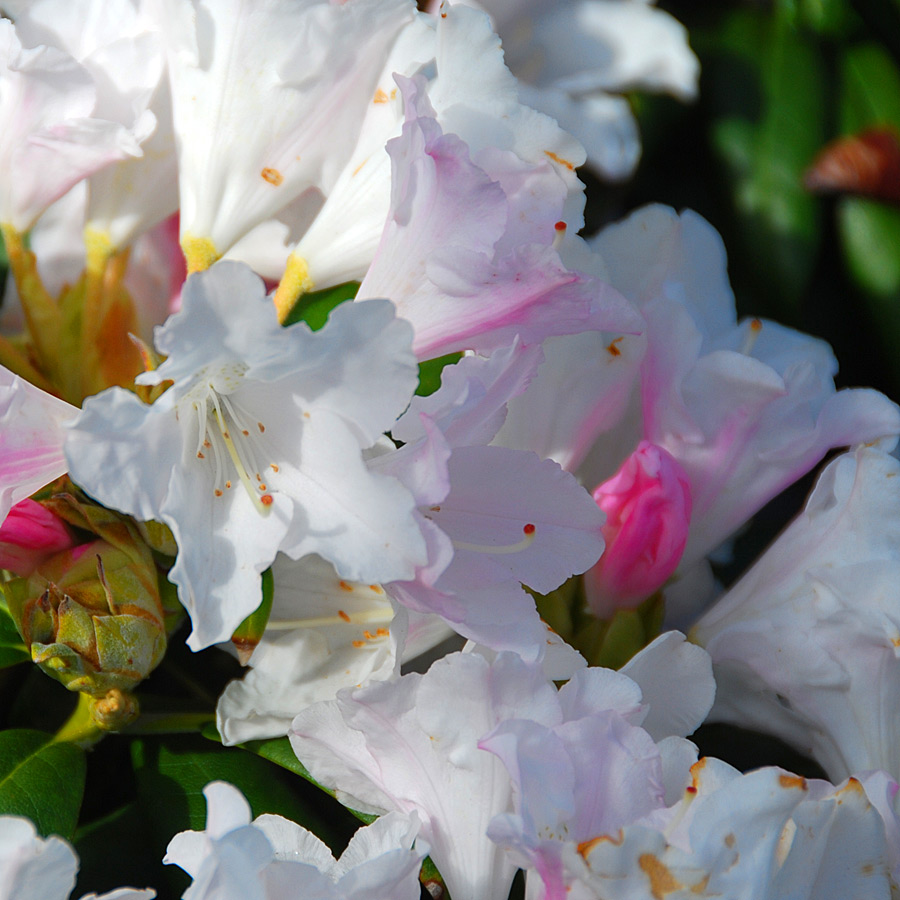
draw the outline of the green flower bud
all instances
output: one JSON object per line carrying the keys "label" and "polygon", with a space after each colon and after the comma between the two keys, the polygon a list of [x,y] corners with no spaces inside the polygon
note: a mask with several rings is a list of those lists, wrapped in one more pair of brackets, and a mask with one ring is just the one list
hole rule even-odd
{"label": "green flower bud", "polygon": [[30,577],[14,579],[3,586],[9,610],[36,664],[71,690],[83,692],[98,700],[105,699],[112,712],[106,718],[121,725],[134,715],[133,703],[119,695],[128,693],[157,666],[166,651],[166,618],[160,598],[157,570],[153,557],[133,521],[106,509],[81,502],[67,493],[45,501],[59,515],[75,527],[94,533],[97,538],[48,558]]}

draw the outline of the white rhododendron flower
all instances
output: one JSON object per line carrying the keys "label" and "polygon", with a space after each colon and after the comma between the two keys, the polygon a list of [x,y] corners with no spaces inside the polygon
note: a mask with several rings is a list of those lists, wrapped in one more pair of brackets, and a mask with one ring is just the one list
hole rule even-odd
{"label": "white rhododendron flower", "polygon": [[335,860],[327,846],[311,832],[280,816],[265,814],[251,821],[251,808],[239,790],[224,782],[212,782],[203,789],[208,808],[205,832],[187,831],[176,835],[169,844],[164,862],[180,866],[194,879],[184,896],[185,900],[218,900],[225,897],[240,897],[249,900],[281,900],[285,898],[315,897],[324,900],[417,900],[419,894],[418,869],[429,848],[423,841],[416,841],[418,824],[415,818],[392,813],[357,831],[339,860]]}
{"label": "white rhododendron flower", "polygon": [[340,689],[399,675],[400,663],[414,658],[454,633],[440,617],[405,610],[399,617],[381,585],[357,583],[340,578],[332,566],[314,553],[295,561],[281,554],[273,563],[274,598],[265,633],[249,661],[250,669],[243,679],[231,682],[220,696],[217,708],[217,727],[225,745],[288,734],[293,716],[312,703],[332,699]]}
{"label": "white rhododendron flower", "polygon": [[339,4],[319,0],[284,0],[209,2],[198,0],[157,0],[159,22],[167,43],[178,157],[182,239],[192,268],[203,267],[229,249],[239,238],[305,192],[328,193],[352,152],[360,122],[372,99],[385,55],[400,29],[414,17],[415,5],[407,0],[350,0]]}
{"label": "white rhododendron flower", "polygon": [[130,244],[134,238],[177,210],[177,178],[174,139],[162,36],[144,11],[146,4],[137,0],[110,0],[97,7],[97,13],[87,15],[82,4],[59,0],[14,0],[3,7],[14,19],[17,31],[27,45],[45,44],[67,52],[93,75],[98,93],[95,116],[115,120],[132,130],[142,149],[139,156],[129,156],[104,168],[89,178],[87,222],[96,251],[105,254]]}
{"label": "white rhododendron flower", "polygon": [[[75,883],[78,866],[78,857],[68,842],[54,835],[45,839],[40,837],[30,820],[16,816],[0,816],[0,899],[5,900],[68,900]],[[81,900],[151,900],[157,895],[153,889],[136,890],[131,888],[120,888],[101,895],[85,895]]]}
{"label": "white rhododendron flower", "polygon": [[[595,820],[603,807],[617,803],[625,821],[663,804],[663,761],[652,737],[637,725],[653,716],[656,703],[642,704],[642,688],[627,676],[607,670],[582,669],[558,692],[539,667],[527,664],[514,654],[499,653],[490,661],[477,652],[448,655],[432,665],[428,672],[340,693],[335,701],[310,707],[295,718],[290,737],[295,753],[314,776],[354,809],[416,811],[422,822],[422,832],[452,896],[466,900],[505,900],[518,859],[507,855],[488,836],[496,838],[492,818],[512,812],[513,792],[536,791],[521,802],[527,807],[535,803],[534,815],[558,822],[570,812],[574,799],[559,799],[578,785],[584,805],[596,804],[596,810],[576,814],[587,821]],[[507,745],[518,734],[525,740],[544,735],[557,753],[559,741],[575,741],[574,757],[596,754],[610,758],[609,768],[570,763],[568,781],[559,755],[552,758],[561,768],[549,781],[540,775],[533,780],[513,762],[514,752]],[[683,692],[679,713],[658,709],[656,724],[661,732],[696,727],[712,701],[712,681],[707,656],[693,647],[687,650],[688,666],[699,689]],[[678,637],[649,649],[641,671],[650,695],[663,696],[652,684],[666,678],[670,662],[681,655]],[[524,833],[540,826],[529,812],[523,820],[504,819],[502,843],[516,842],[515,833],[545,861],[554,858],[555,849]],[[621,780],[632,767],[636,771],[628,784]],[[626,799],[613,800],[610,790],[621,791]]]}
{"label": "white rhododendron flower", "polygon": [[900,569],[900,462],[875,448],[861,448],[836,458],[822,473],[802,513],[754,565],[693,628],[691,637],[707,648],[713,659],[720,688],[713,717],[775,734],[814,757],[833,780],[879,768],[900,777],[900,748],[896,739],[900,700],[900,615],[897,604]]}
{"label": "white rhododendron flower", "polygon": [[615,900],[643,900],[650,895],[675,900],[727,897],[731,900],[839,900],[853,896],[884,900],[892,897],[884,823],[875,807],[870,803],[860,782],[853,778],[837,788],[827,782],[807,780],[775,768],[763,768],[746,775],[718,760],[703,758],[691,768],[692,780],[677,803],[617,832],[598,834],[579,848],[587,869],[572,896],[580,900],[598,896]]}
{"label": "white rhododendron flower", "polygon": [[[641,147],[636,121],[627,98],[618,95],[637,90],[669,93],[684,101],[695,99],[700,66],[689,46],[685,28],[669,14],[654,7],[653,0],[559,0],[549,5],[536,0],[462,0],[488,12],[505,46],[507,64],[521,81],[522,100],[554,117],[584,144],[590,164],[610,180],[629,178],[639,161]],[[430,9],[444,11],[447,4],[432,0]]]}
{"label": "white rhododendron flower", "polygon": [[169,576],[192,617],[194,631],[188,642],[195,650],[228,639],[239,623],[261,603],[259,576],[280,550],[295,558],[315,552],[329,560],[345,578],[372,583],[410,576],[425,559],[425,542],[412,515],[415,500],[397,480],[367,470],[361,451],[375,442],[406,405],[417,381],[408,325],[396,319],[388,302],[338,307],[323,330],[314,333],[303,323],[283,329],[258,277],[240,263],[224,262],[187,280],[181,311],[156,332],[156,347],[169,358],[157,369],[140,376],[141,384],[173,384],[150,406],[126,390],[114,388],[88,399],[66,442],[71,477],[97,499],[123,512],[165,522],[172,530],[180,551]]}
{"label": "white rhododendron flower", "polygon": [[25,46],[11,21],[0,18],[0,164],[3,170],[15,176],[4,178],[0,190],[0,223],[21,232],[27,231],[43,211],[81,180],[115,161],[141,154],[139,143],[141,137],[119,120],[105,117],[101,110],[101,89],[90,70],[63,50],[42,44]]}

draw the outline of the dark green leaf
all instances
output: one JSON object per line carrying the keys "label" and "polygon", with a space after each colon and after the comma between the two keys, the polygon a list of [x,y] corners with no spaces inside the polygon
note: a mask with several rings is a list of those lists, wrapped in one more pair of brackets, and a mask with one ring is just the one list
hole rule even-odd
{"label": "dark green leaf", "polygon": [[23,662],[30,661],[31,657],[2,598],[0,598],[0,669]]}
{"label": "dark green leaf", "polygon": [[39,833],[45,836],[56,833],[69,839],[75,830],[84,790],[85,778],[85,752],[71,743],[52,743],[51,736],[43,732],[19,729],[0,732],[0,814],[25,816],[32,820]]}
{"label": "dark green leaf", "polygon": [[889,322],[894,336],[894,347],[900,332],[900,309],[897,302],[900,297],[900,210],[877,202],[856,198],[843,198],[838,205],[838,224],[848,265],[855,281],[870,294],[891,298],[889,303],[875,306],[882,327]]}
{"label": "dark green leaf", "polygon": [[290,325],[300,321],[305,321],[313,331],[319,330],[325,323],[332,310],[341,303],[354,298],[359,288],[359,282],[350,282],[331,288],[306,294],[301,297],[288,316],[284,324]]}
{"label": "dark green leaf", "polygon": [[321,795],[280,768],[255,755],[236,748],[225,748],[196,735],[170,735],[165,737],[139,739],[132,744],[132,755],[137,781],[139,798],[147,811],[151,828],[161,841],[167,842],[173,835],[183,830],[204,830],[207,806],[201,790],[209,783],[218,780],[229,782],[241,790],[250,804],[254,817],[268,812],[281,815],[307,828],[331,845],[338,841],[338,833],[322,814],[320,805]]}
{"label": "dark green leaf", "polygon": [[[79,897],[88,892],[96,893],[114,890],[122,885],[161,887],[165,881],[174,875],[176,867],[162,865],[163,853],[152,850],[154,842],[147,828],[145,811],[139,802],[131,802],[85,827],[78,827],[73,840],[80,862],[77,884],[71,896]],[[180,896],[190,882],[189,877],[183,873],[171,896]]]}
{"label": "dark green leaf", "polygon": [[445,366],[458,362],[463,356],[459,353],[453,353],[419,364],[419,385],[415,393],[421,396],[427,396],[435,392],[441,386],[441,375]]}
{"label": "dark green leaf", "polygon": [[817,45],[789,25],[785,18],[743,12],[730,15],[720,36],[719,51],[726,51],[726,61],[720,63],[715,77],[722,88],[710,98],[717,112],[713,127],[713,143],[725,169],[744,253],[751,262],[750,278],[761,260],[765,261],[758,287],[760,295],[775,294],[782,308],[772,311],[794,317],[810,278],[820,237],[817,203],[803,188],[802,175],[824,141],[824,69]]}
{"label": "dark green leaf", "polygon": [[[232,635],[232,641],[239,651],[245,651],[248,658],[261,639],[269,619],[273,605],[274,593],[274,580],[271,568],[264,570],[261,577],[262,599],[256,610],[243,620]],[[244,657],[240,657],[245,661]]]}
{"label": "dark green leaf", "polygon": [[800,25],[810,28],[823,35],[830,36],[839,36],[846,33],[852,24],[857,22],[848,0],[779,0],[779,11],[786,16],[793,25]]}
{"label": "dark green leaf", "polygon": [[880,45],[869,43],[849,47],[842,55],[841,71],[840,121],[842,132],[852,134],[877,125],[890,124],[900,128],[900,72],[894,60]]}
{"label": "dark green leaf", "polygon": [[[334,792],[317,782],[302,763],[298,759],[291,746],[288,737],[282,737],[248,742],[237,746],[244,750],[251,752],[301,777],[330,797],[334,798]],[[346,807],[351,814],[364,823],[368,824],[374,821],[378,816],[369,814]],[[220,737],[214,726],[207,726],[202,731],[203,736],[210,740],[219,741]]]}

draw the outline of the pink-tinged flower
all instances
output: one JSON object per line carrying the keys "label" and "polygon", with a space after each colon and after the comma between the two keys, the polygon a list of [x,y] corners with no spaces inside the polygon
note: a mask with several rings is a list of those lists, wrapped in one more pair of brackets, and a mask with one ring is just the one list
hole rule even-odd
{"label": "pink-tinged flower", "polygon": [[[385,62],[359,130],[356,146],[314,219],[293,250],[294,263],[305,266],[310,282],[317,288],[352,280],[362,280],[377,250],[391,203],[391,160],[384,150],[386,142],[401,135],[405,103],[393,76],[424,75],[439,125],[463,140],[477,163],[479,154],[488,147],[508,151],[529,165],[549,162],[569,192],[564,218],[573,234],[582,225],[583,187],[574,170],[584,162],[584,149],[551,118],[524,105],[519,95],[519,85],[505,64],[503,50],[485,15],[456,3],[445,8],[440,16],[417,15],[399,34]],[[285,263],[283,255],[273,276],[280,277]]]}
{"label": "pink-tinged flower", "polygon": [[387,144],[392,161],[392,195],[390,212],[377,253],[356,298],[389,297],[415,329],[414,351],[420,360],[463,349],[490,350],[510,344],[517,334],[526,343],[536,343],[553,334],[566,334],[592,327],[640,331],[639,320],[621,296],[607,285],[565,267],[554,245],[560,223],[563,231],[567,187],[548,160],[528,164],[510,151],[487,149],[473,156],[459,136],[444,133],[426,96],[424,78],[398,79],[406,101],[406,120],[402,135]]}
{"label": "pink-tinged flower", "polygon": [[142,154],[133,130],[100,110],[101,93],[95,78],[88,69],[63,50],[47,46],[24,47],[12,22],[0,19],[0,130],[0,169],[4,174],[0,198],[0,222],[22,232],[27,231],[42,212],[76,183],[114,161]]}
{"label": "pink-tinged flower", "polygon": [[617,609],[634,608],[664,584],[678,566],[687,540],[691,513],[690,482],[678,463],[667,451],[643,440],[614,476],[594,490],[594,499],[606,515],[603,533],[606,547],[600,561],[584,575],[588,603],[594,614],[602,618],[611,616]]}
{"label": "pink-tinged flower", "polygon": [[430,854],[454,898],[461,900],[505,900],[516,869],[502,849],[487,838],[486,829],[493,816],[510,808],[512,783],[498,758],[478,748],[478,741],[505,719],[522,718],[543,722],[556,721],[560,715],[556,691],[538,666],[528,665],[511,653],[500,654],[492,664],[478,654],[454,654],[435,662],[425,675],[409,674],[394,682],[381,682],[353,691],[342,691],[334,702],[311,706],[295,718],[290,737],[296,755],[319,782],[337,791],[338,798],[353,808],[379,813],[392,810],[419,814],[421,833],[431,848]]}
{"label": "pink-tinged flower", "polygon": [[0,527],[0,567],[23,577],[31,574],[43,560],[52,555],[74,546],[73,536],[62,520],[39,503],[26,498],[14,505]]}
{"label": "pink-tinged flower", "polygon": [[[682,635],[664,635],[634,667],[642,683],[610,670],[582,670],[558,693],[540,667],[504,652],[489,660],[478,652],[450,654],[432,665],[428,672],[339,693],[335,701],[310,707],[295,718],[290,741],[298,757],[320,783],[336,790],[338,798],[353,808],[376,812],[395,810],[418,813],[435,862],[453,896],[462,900],[506,900],[517,860],[487,837],[494,816],[501,816],[526,844],[534,837],[538,854],[549,861],[566,840],[565,828],[591,835],[592,825],[601,821],[622,824],[662,806],[669,780],[676,795],[681,792],[692,757],[678,736],[662,742],[668,749],[658,750],[654,741],[695,729],[712,703],[712,678],[707,654],[684,644]],[[674,697],[664,685],[675,675],[695,684]],[[682,772],[670,778],[664,767],[663,756]],[[518,826],[512,821],[514,803],[523,816]],[[654,732],[637,727],[653,720]]]}
{"label": "pink-tinged flower", "polygon": [[689,479],[692,505],[689,534],[680,565],[682,572],[701,561],[773,497],[816,465],[830,448],[880,441],[892,447],[900,430],[900,409],[879,392],[861,389],[835,390],[836,360],[825,342],[760,319],[737,323],[733,296],[728,283],[724,245],[715,230],[696,214],[653,205],[602,231],[595,243],[610,284],[636,305],[644,320],[643,335],[608,338],[599,332],[554,338],[545,345],[547,359],[527,392],[510,402],[508,418],[496,441],[506,446],[546,450],[588,484],[601,484],[613,475],[643,438],[670,453]]}
{"label": "pink-tinged flower", "polygon": [[602,513],[576,480],[553,463],[531,453],[486,445],[502,423],[508,399],[524,389],[540,357],[539,348],[515,344],[488,357],[468,356],[443,371],[442,387],[430,397],[416,398],[391,431],[406,446],[370,461],[371,467],[400,479],[416,496],[423,529],[429,544],[428,563],[418,568],[414,579],[397,579],[384,586],[390,598],[414,611],[441,615],[458,633],[495,650],[513,650],[532,660],[540,659],[548,643],[547,629],[538,616],[534,601],[521,585],[546,593],[596,562],[602,549]]}
{"label": "pink-tinged flower", "polygon": [[833,780],[872,770],[884,770],[896,779],[900,773],[900,747],[896,738],[900,691],[900,550],[900,462],[877,449],[864,447],[837,457],[822,472],[804,510],[750,569],[699,621],[690,635],[712,655],[719,688],[712,718],[774,734],[816,759]]}
{"label": "pink-tinged flower", "polygon": [[12,506],[65,473],[68,468],[63,451],[67,425],[79,414],[77,408],[41,390],[0,366],[0,521],[4,520]]}
{"label": "pink-tinged flower", "polygon": [[580,881],[572,895],[577,898],[602,897],[617,900],[645,900],[648,896],[742,900],[840,900],[850,897],[889,900],[892,894],[884,823],[858,780],[852,778],[837,788],[825,781],[808,780],[776,768],[763,768],[744,775],[718,759],[704,758],[695,763],[679,801],[615,832],[598,834],[578,847],[585,866],[574,870]]}
{"label": "pink-tinged flower", "polygon": [[[579,846],[601,834],[615,834],[619,829],[665,809],[667,796],[680,796],[688,775],[688,768],[696,759],[696,747],[681,738],[700,723],[711,705],[714,687],[708,657],[686,644],[681,634],[667,633],[636,657],[633,674],[596,668],[577,671],[559,693],[560,721],[545,723],[518,719],[503,722],[478,745],[501,758],[513,783],[515,812],[498,815],[487,830],[491,839],[508,849],[515,861],[541,878],[544,900],[565,900],[574,883],[587,872]],[[659,688],[672,678],[695,684],[679,696]],[[646,728],[648,721],[655,730],[651,735]]]}
{"label": "pink-tinged flower", "polygon": [[318,900],[416,900],[419,895],[418,870],[429,849],[422,840],[413,845],[419,825],[414,818],[392,813],[357,831],[339,860],[335,860],[327,846],[311,832],[280,816],[265,814],[251,821],[251,808],[239,790],[224,782],[212,782],[203,789],[208,808],[206,830],[180,832],[170,842],[163,862],[180,866],[194,879],[184,896],[185,900],[220,900],[239,896],[243,900],[281,900],[288,897],[314,897]]}

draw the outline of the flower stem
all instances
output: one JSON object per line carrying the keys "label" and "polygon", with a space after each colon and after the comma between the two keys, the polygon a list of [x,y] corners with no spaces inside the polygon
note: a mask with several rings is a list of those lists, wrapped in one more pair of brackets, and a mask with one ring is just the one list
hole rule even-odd
{"label": "flower stem", "polygon": [[104,732],[97,725],[92,715],[93,698],[86,694],[79,692],[77,705],[72,714],[55,735],[51,741],[55,742],[72,742],[84,748],[89,747],[96,743],[104,736]]}

